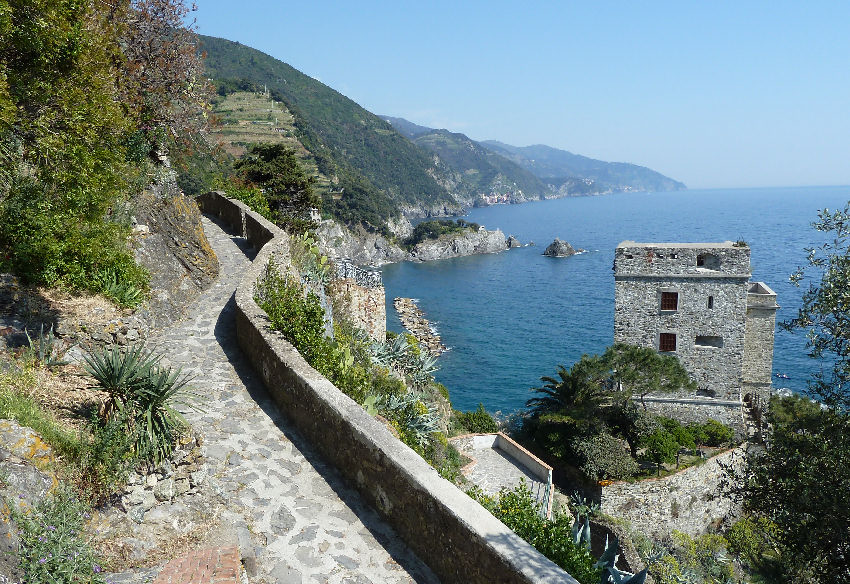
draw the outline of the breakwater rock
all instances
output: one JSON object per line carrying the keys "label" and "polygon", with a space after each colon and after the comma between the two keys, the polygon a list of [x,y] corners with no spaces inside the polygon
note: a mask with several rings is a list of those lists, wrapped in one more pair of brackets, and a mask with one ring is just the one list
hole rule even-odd
{"label": "breakwater rock", "polygon": [[562,241],[556,237],[554,241],[547,247],[543,253],[543,255],[551,257],[567,257],[583,251],[582,249],[576,250],[568,242]]}
{"label": "breakwater rock", "polygon": [[414,336],[422,348],[432,355],[437,356],[448,349],[441,342],[441,338],[425,317],[423,312],[417,305],[415,299],[398,297],[394,299],[394,306],[397,312],[402,325]]}

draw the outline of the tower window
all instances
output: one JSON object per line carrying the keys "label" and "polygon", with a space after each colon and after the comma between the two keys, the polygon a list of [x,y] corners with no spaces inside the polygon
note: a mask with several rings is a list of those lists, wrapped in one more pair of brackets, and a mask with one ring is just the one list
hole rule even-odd
{"label": "tower window", "polygon": [[720,336],[696,336],[694,343],[696,347],[700,347],[723,348],[723,338]]}
{"label": "tower window", "polygon": [[711,270],[720,270],[720,258],[713,254],[707,253],[697,254],[696,266]]}
{"label": "tower window", "polygon": [[712,295],[711,294],[708,298],[707,305],[708,309],[713,309],[714,307],[714,299]]}
{"label": "tower window", "polygon": [[674,311],[678,309],[678,292],[661,292],[661,310],[665,310]]}
{"label": "tower window", "polygon": [[659,337],[659,352],[674,352],[676,349],[676,333],[661,333]]}

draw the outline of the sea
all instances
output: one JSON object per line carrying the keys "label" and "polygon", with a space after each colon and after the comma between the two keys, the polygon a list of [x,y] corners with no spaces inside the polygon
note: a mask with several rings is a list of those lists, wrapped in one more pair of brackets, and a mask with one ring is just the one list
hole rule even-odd
{"label": "sea", "polygon": [[[790,284],[789,275],[807,262],[806,248],[826,242],[825,235],[812,228],[819,209],[842,209],[850,199],[850,186],[692,190],[657,193],[620,193],[600,196],[567,198],[472,209],[465,218],[516,237],[527,246],[495,254],[478,255],[423,263],[402,262],[381,268],[386,291],[388,330],[403,331],[392,304],[393,297],[414,297],[450,350],[440,355],[436,379],[448,387],[455,409],[472,410],[481,402],[489,412],[507,415],[522,409],[543,376],[555,376],[559,365],[570,366],[584,354],[601,354],[613,341],[614,286],[613,269],[614,248],[624,240],[643,242],[705,242],[745,240],[751,247],[752,280],[765,282],[778,294],[778,322],[792,318],[800,307],[803,288]],[[804,332],[791,333],[777,326],[773,366],[775,387],[804,393],[811,375],[822,365],[808,357]],[[541,252],[557,237],[587,252],[566,258],[546,258]]]}

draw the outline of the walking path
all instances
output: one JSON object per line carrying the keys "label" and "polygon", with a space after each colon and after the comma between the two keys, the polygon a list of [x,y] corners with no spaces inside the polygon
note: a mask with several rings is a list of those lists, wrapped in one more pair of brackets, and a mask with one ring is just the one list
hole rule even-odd
{"label": "walking path", "polygon": [[201,297],[186,318],[150,341],[165,356],[164,363],[182,367],[184,372],[194,375],[192,386],[201,397],[201,410],[184,412],[195,430],[202,436],[210,479],[232,510],[244,518],[252,539],[261,541],[255,549],[257,575],[249,579],[253,582],[359,584],[438,582],[435,576],[402,542],[354,490],[347,487],[333,468],[327,466],[285,421],[236,344],[233,293],[250,260],[243,251],[244,239],[227,235],[216,223],[204,218],[205,232],[221,263],[220,277]]}

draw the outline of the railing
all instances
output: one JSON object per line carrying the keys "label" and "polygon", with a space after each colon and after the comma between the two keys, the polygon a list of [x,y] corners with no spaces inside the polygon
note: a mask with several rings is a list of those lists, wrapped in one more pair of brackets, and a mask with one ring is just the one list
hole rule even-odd
{"label": "railing", "polygon": [[334,262],[336,267],[336,277],[339,279],[353,279],[357,285],[368,288],[376,288],[383,287],[381,272],[375,269],[364,268],[357,265],[348,259],[342,259]]}

